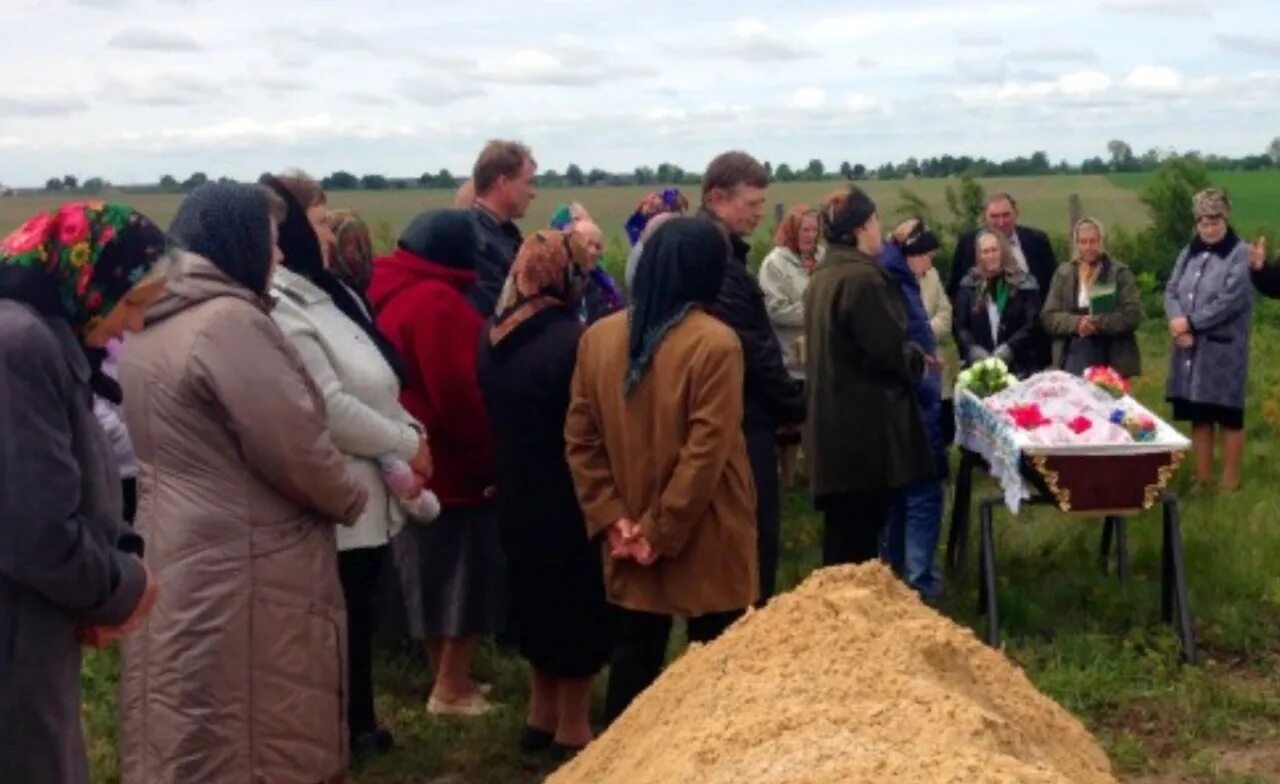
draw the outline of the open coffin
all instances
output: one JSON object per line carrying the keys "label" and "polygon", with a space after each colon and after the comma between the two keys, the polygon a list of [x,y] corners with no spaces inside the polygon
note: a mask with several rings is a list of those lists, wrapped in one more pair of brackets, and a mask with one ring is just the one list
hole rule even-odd
{"label": "open coffin", "polygon": [[1003,488],[1006,503],[1014,513],[1034,489],[1054,499],[1061,511],[1092,515],[1133,513],[1154,506],[1191,445],[1179,432],[1128,395],[1117,398],[1099,386],[1057,370],[1035,375],[984,400],[963,387],[956,390],[957,439],[962,447],[982,455]]}

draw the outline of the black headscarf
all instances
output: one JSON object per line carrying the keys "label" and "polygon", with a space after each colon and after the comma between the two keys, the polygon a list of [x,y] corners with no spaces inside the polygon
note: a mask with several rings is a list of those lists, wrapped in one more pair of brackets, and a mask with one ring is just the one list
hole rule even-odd
{"label": "black headscarf", "polygon": [[629,310],[629,359],[623,394],[629,395],[640,382],[664,337],[695,307],[709,307],[716,301],[722,284],[728,255],[725,235],[710,220],[699,218],[677,218],[667,222],[646,241],[634,282],[632,304]]}
{"label": "black headscarf", "polygon": [[270,280],[273,251],[271,243],[270,210],[267,196],[257,186],[229,183],[210,183],[194,190],[181,204],[170,226],[170,236],[178,245],[208,260],[234,280],[256,294],[265,296]]}
{"label": "black headscarf", "polygon": [[423,213],[413,219],[403,232],[398,242],[400,248],[418,257],[450,268],[464,270],[474,269],[478,237],[475,214],[473,210],[443,209]]}
{"label": "black headscarf", "polygon": [[854,232],[864,226],[877,210],[875,203],[866,193],[856,186],[850,185],[847,198],[834,205],[829,205],[821,212],[827,241],[835,244],[854,245]]}
{"label": "black headscarf", "polygon": [[402,385],[407,381],[404,364],[393,346],[378,330],[371,317],[372,310],[362,295],[343,283],[326,269],[319,239],[307,214],[307,209],[278,178],[264,174],[260,182],[274,191],[284,202],[287,208],[286,217],[279,227],[278,243],[284,257],[284,267],[307,279],[327,294],[341,312],[362,329],[375,345]]}

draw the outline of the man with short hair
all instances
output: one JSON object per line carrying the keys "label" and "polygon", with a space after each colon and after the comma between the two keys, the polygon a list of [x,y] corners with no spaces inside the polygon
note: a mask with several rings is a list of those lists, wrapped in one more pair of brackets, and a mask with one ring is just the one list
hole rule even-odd
{"label": "man with short hair", "polygon": [[476,263],[477,282],[468,296],[484,318],[491,317],[523,237],[514,222],[523,217],[536,195],[535,175],[537,166],[530,149],[521,142],[494,140],[486,144],[475,162],[470,182],[473,187],[478,239]]}
{"label": "man with short hair", "polygon": [[745,412],[743,424],[757,495],[757,525],[761,603],[767,601],[774,592],[779,549],[781,504],[777,438],[779,428],[799,426],[805,419],[805,401],[802,388],[785,369],[782,352],[767,312],[761,288],[748,267],[749,239],[764,216],[768,175],[761,163],[743,151],[723,152],[708,165],[702,184],[702,216],[718,224],[729,238],[728,259],[723,283],[714,311],[718,318],[736,331],[743,349],[745,364]]}
{"label": "man with short hair", "polygon": [[[1008,241],[1019,264],[1036,282],[1042,298],[1048,292],[1058,264],[1047,234],[1041,230],[1017,224],[1018,210],[1016,199],[1008,193],[1001,192],[991,195],[988,199],[984,214],[985,227],[1001,235]],[[977,231],[967,233],[959,238],[953,256],[947,292],[952,301],[956,300],[961,281],[974,265]],[[1051,365],[1050,340],[1037,324],[1035,337],[1039,369]]]}

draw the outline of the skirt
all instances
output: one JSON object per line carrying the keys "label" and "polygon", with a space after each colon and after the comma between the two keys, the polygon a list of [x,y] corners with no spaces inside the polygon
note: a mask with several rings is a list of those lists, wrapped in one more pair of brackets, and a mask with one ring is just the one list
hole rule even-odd
{"label": "skirt", "polygon": [[1171,398],[1170,402],[1173,409],[1173,418],[1177,421],[1188,421],[1195,425],[1218,425],[1225,428],[1237,430],[1244,429],[1244,413],[1242,408],[1190,401],[1182,398]]}
{"label": "skirt", "polygon": [[578,679],[595,675],[605,666],[612,651],[614,614],[610,610],[605,597],[601,561],[598,548],[592,547],[594,557],[581,559],[574,563],[551,564],[514,563],[510,564],[510,583],[511,610],[509,631],[512,643],[535,670],[552,677]]}
{"label": "skirt", "polygon": [[405,602],[407,631],[414,639],[432,639],[490,635],[502,631],[505,609],[505,564],[493,511],[490,507],[445,509],[437,520],[427,525],[410,523],[392,543],[396,567]]}

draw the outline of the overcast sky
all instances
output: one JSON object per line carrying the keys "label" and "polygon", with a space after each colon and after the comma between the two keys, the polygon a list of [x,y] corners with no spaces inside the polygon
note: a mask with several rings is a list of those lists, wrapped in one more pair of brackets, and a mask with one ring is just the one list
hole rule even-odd
{"label": "overcast sky", "polygon": [[335,170],[406,175],[438,170],[467,171],[484,139],[506,135],[530,142],[542,167],[562,170],[568,162],[620,171],[667,160],[697,171],[717,151],[738,146],[772,162],[878,163],[951,152],[1003,158],[1044,149],[1054,161],[1103,154],[1109,138],[1125,138],[1139,153],[1153,146],[1234,154],[1261,152],[1280,131],[1280,4],[1272,0],[996,0],[725,1],[491,0],[484,2],[358,0],[0,0],[0,72],[0,182],[28,186],[65,173],[136,183],[198,171],[244,177],[297,165],[319,176]]}

